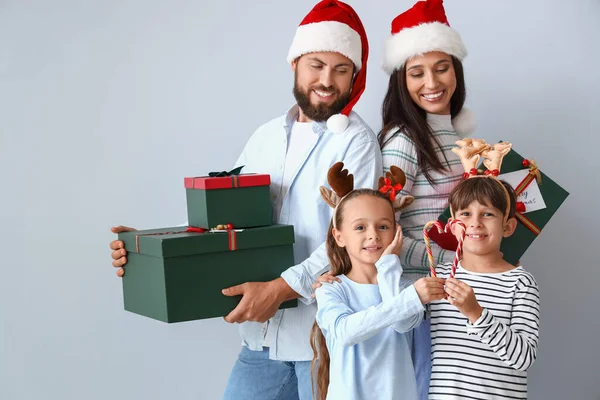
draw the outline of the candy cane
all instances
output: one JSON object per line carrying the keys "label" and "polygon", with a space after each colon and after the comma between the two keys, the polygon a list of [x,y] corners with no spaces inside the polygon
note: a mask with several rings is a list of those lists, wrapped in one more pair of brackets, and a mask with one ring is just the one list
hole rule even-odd
{"label": "candy cane", "polygon": [[462,248],[465,236],[466,236],[466,228],[465,224],[461,221],[457,219],[450,219],[447,224],[445,229],[447,233],[453,225],[457,225],[463,229],[458,240],[458,245],[455,254],[454,260],[452,266],[450,278],[454,278],[456,271],[457,265],[461,258],[462,252]]}
{"label": "candy cane", "polygon": [[428,231],[430,227],[435,226],[440,234],[444,232],[444,228],[440,222],[436,220],[437,221],[430,221],[425,224],[423,230],[423,234],[427,252],[429,263],[432,278],[433,277],[437,277],[435,270],[433,255],[431,248],[431,244]]}

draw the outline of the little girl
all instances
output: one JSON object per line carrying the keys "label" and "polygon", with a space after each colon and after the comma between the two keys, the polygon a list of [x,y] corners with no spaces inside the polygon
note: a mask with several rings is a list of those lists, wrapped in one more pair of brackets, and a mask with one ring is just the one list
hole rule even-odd
{"label": "little girl", "polygon": [[327,237],[327,250],[333,274],[341,280],[331,283],[324,282],[316,291],[318,309],[311,339],[314,354],[313,368],[318,365],[315,379],[316,399],[417,399],[417,386],[411,355],[411,330],[421,322],[424,314],[424,304],[444,298],[443,280],[438,278],[423,278],[414,283],[401,278],[402,270],[398,256],[402,243],[401,229],[395,222],[395,205],[410,204],[407,197],[396,199],[395,192],[390,196],[371,189],[359,189],[339,194],[329,205],[336,206]]}

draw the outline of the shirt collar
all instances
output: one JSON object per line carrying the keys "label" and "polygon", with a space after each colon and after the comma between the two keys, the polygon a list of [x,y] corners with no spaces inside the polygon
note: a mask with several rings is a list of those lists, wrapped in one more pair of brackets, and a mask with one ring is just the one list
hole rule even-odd
{"label": "shirt collar", "polygon": [[[297,119],[299,114],[299,106],[295,103],[288,111],[284,120],[284,127],[287,132],[289,132],[294,123]],[[319,122],[313,120],[312,128],[314,133],[320,136],[327,131],[327,126],[325,121]]]}

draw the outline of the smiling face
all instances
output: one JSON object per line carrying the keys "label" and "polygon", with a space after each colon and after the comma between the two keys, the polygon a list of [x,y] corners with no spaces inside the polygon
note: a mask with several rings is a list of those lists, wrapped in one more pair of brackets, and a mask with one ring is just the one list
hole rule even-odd
{"label": "smiling face", "polygon": [[354,69],[354,65],[350,59],[338,53],[332,52],[323,52],[319,53],[310,53],[302,56],[291,64],[295,74],[294,95],[299,106],[307,120],[299,120],[300,122],[317,121],[326,121],[331,115],[338,114],[349,103]]}
{"label": "smiling face", "polygon": [[406,62],[406,83],[407,89],[414,103],[427,112],[431,114],[450,114],[451,108],[450,102],[457,86],[456,74],[451,56],[442,52],[429,52],[420,56],[414,57]]}
{"label": "smiling face", "polygon": [[[461,220],[466,225],[466,236],[463,243],[463,256],[490,256],[497,257],[500,253],[501,238],[510,236],[516,227],[517,223],[515,215],[516,196],[513,189],[509,185],[491,177],[480,176],[467,179],[458,184],[451,192],[449,196],[449,202],[454,218]],[[462,229],[455,225],[452,232],[457,236],[462,233]]]}
{"label": "smiling face", "polygon": [[[496,256],[499,252],[502,239],[511,235],[516,227],[516,218],[510,218],[505,223],[504,212],[488,204],[491,202],[480,203],[479,201],[473,201],[467,206],[454,211],[455,218],[462,221],[466,227],[466,234],[463,244],[463,254],[470,254],[480,256]],[[462,229],[454,225],[453,232],[458,237]]]}
{"label": "smiling face", "polygon": [[395,229],[394,211],[387,200],[369,195],[362,195],[345,202],[342,212],[344,217],[339,227],[333,229],[333,235],[339,247],[345,247],[352,263],[352,269],[359,268],[372,268],[383,252],[394,239]]}

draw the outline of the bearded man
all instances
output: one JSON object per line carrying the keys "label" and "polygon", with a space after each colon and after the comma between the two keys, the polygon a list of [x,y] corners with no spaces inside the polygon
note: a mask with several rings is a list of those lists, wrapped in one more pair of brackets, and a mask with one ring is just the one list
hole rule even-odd
{"label": "bearded man", "polygon": [[[352,8],[346,4],[335,0],[324,0],[317,4],[304,19],[297,29],[287,58],[294,74],[294,95],[297,102],[286,114],[259,127],[250,138],[236,164],[244,167],[244,173],[271,174],[270,190],[275,223],[293,225],[295,234],[294,256],[297,264],[284,272],[281,277],[269,282],[249,282],[223,290],[223,294],[229,296],[243,295],[239,304],[224,320],[241,325],[242,349],[230,376],[224,396],[226,400],[255,399],[312,399],[310,364],[313,355],[309,339],[316,312],[312,286],[318,276],[330,269],[324,243],[333,210],[322,200],[318,188],[327,185],[327,170],[340,160],[354,177],[354,188],[373,188],[382,172],[381,154],[376,136],[366,123],[352,110],[365,88],[368,43],[362,23]],[[121,241],[112,241],[114,267],[122,268],[126,262],[126,253]],[[298,308],[277,310],[283,301],[299,298]],[[116,226],[115,233],[128,228]]]}

